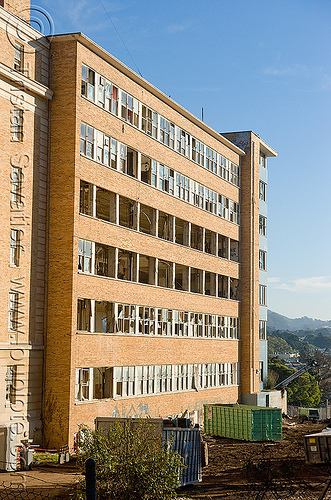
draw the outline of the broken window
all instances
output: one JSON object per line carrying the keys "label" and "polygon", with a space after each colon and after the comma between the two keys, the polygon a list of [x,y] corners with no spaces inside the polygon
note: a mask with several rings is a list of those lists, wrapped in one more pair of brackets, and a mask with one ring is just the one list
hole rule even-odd
{"label": "broken window", "polygon": [[92,271],[92,242],[85,240],[79,239],[78,252],[78,270],[84,272],[91,273]]}
{"label": "broken window", "polygon": [[96,217],[103,220],[115,223],[116,221],[116,197],[115,193],[109,191],[96,186]]}
{"label": "broken window", "polygon": [[86,123],[81,123],[81,143],[80,150],[81,154],[82,154],[92,159],[93,159],[94,155],[94,131],[93,127],[90,126],[85,124]]}
{"label": "broken window", "polygon": [[228,277],[226,276],[218,275],[218,297],[224,298],[228,298]]}
{"label": "broken window", "polygon": [[203,335],[203,314],[199,313],[191,313],[191,322],[192,336],[195,337],[202,337]]}
{"label": "broken window", "polygon": [[205,232],[204,252],[215,255],[216,253],[216,233],[215,233],[212,231],[206,229]]}
{"label": "broken window", "polygon": [[217,317],[218,316],[214,315],[205,314],[204,316],[204,320],[205,332],[204,336],[210,338],[216,338],[217,322]]}
{"label": "broken window", "polygon": [[94,331],[98,333],[114,333],[114,304],[109,302],[103,301],[95,301],[95,326]]}
{"label": "broken window", "polygon": [[191,181],[191,203],[196,206],[200,208],[204,208],[204,187],[200,184],[194,181]]}
{"label": "broken window", "polygon": [[204,144],[196,139],[192,137],[192,160],[199,164],[199,165],[204,166]]}
{"label": "broken window", "polygon": [[206,210],[212,213],[216,214],[217,199],[217,195],[216,192],[212,191],[211,189],[205,188],[205,210]]}
{"label": "broken window", "polygon": [[164,309],[158,309],[157,312],[157,334],[160,335],[171,336],[172,334],[172,310]]}
{"label": "broken window", "polygon": [[216,296],[216,274],[214,273],[209,272],[205,271],[205,288],[204,292],[206,296],[207,295]]}
{"label": "broken window", "polygon": [[125,366],[121,367],[115,367],[116,373],[116,395],[122,397],[135,395],[135,375],[136,367],[132,366]]}
{"label": "broken window", "polygon": [[205,165],[207,169],[214,173],[217,173],[217,153],[212,149],[208,147],[206,147],[206,165]]}
{"label": "broken window", "polygon": [[259,218],[259,234],[265,236],[266,236],[266,228],[267,220],[265,216],[260,215]]}
{"label": "broken window", "polygon": [[265,306],[266,304],[266,291],[267,287],[264,285],[259,285],[259,304]]}
{"label": "broken window", "polygon": [[266,252],[262,250],[259,250],[259,269],[262,270],[266,270]]}
{"label": "broken window", "polygon": [[189,242],[189,224],[188,222],[183,220],[176,217],[175,220],[175,242],[181,245],[183,245],[188,246]]}
{"label": "broken window", "polygon": [[133,229],[137,229],[137,205],[134,201],[124,197],[120,195],[119,200],[119,225],[129,228]]}
{"label": "broken window", "polygon": [[139,230],[140,231],[144,233],[152,235],[156,235],[156,210],[153,208],[140,204]]}
{"label": "broken window", "polygon": [[186,266],[179,264],[175,263],[175,289],[179,290],[183,290],[187,291],[189,287],[188,286],[188,280],[189,268]]}
{"label": "broken window", "polygon": [[230,171],[230,182],[236,185],[237,186],[239,186],[239,175],[240,169],[239,171],[239,166],[231,162]]}
{"label": "broken window", "polygon": [[23,181],[24,175],[21,167],[12,167],[11,176],[11,208],[20,208],[20,206],[23,202]]}
{"label": "broken window", "polygon": [[115,276],[115,248],[97,243],[95,245],[95,256],[94,273],[100,276],[112,277],[113,279]]}
{"label": "broken window", "polygon": [[118,264],[117,275],[118,279],[132,281],[136,281],[136,254],[132,252],[124,250],[118,250]]}
{"label": "broken window", "polygon": [[191,224],[191,248],[193,248],[202,251],[203,249],[203,229],[202,227]]}
{"label": "broken window", "polygon": [[96,157],[97,161],[107,166],[109,166],[110,156],[110,137],[103,133],[99,131],[96,131]]}
{"label": "broken window", "polygon": [[129,175],[133,177],[137,178],[138,156],[137,151],[121,143],[120,144],[120,162],[119,169],[120,171]]}
{"label": "broken window", "polygon": [[267,330],[266,332],[267,322],[264,320],[259,320],[259,339],[262,340],[266,340],[267,338]]}
{"label": "broken window", "polygon": [[91,388],[92,384],[92,380],[93,368],[76,368],[76,372],[75,395],[75,401],[88,401],[92,399],[92,392]]}
{"label": "broken window", "polygon": [[175,192],[175,196],[185,201],[189,202],[190,200],[190,179],[178,173],[176,173],[176,181]]}
{"label": "broken window", "polygon": [[6,402],[14,404],[16,403],[16,398],[17,376],[17,365],[9,365],[11,366],[7,366],[6,372],[5,387],[5,396]]}
{"label": "broken window", "polygon": [[188,157],[190,156],[190,143],[191,137],[188,133],[183,130],[179,128],[177,128],[177,152]]}
{"label": "broken window", "polygon": [[261,152],[260,153],[260,167],[266,168],[267,166],[267,159],[265,155]]}
{"label": "broken window", "polygon": [[91,216],[93,215],[93,185],[87,182],[81,180],[80,183],[80,213],[83,214]]}
{"label": "broken window", "polygon": [[133,97],[122,90],[121,94],[121,116],[124,120],[129,122],[137,127],[138,125],[138,103],[137,99],[133,98]]}
{"label": "broken window", "polygon": [[147,184],[151,184],[151,159],[145,155],[141,154],[141,181],[147,183]]}
{"label": "broken window", "polygon": [[139,275],[138,279],[139,283],[151,284],[154,285],[155,283],[155,259],[152,257],[147,256],[139,254]]}
{"label": "broken window", "polygon": [[239,242],[235,240],[231,239],[230,240],[230,258],[232,261],[239,262]]}
{"label": "broken window", "polygon": [[136,317],[136,306],[132,305],[122,304],[118,304],[117,321],[117,331],[121,333],[128,333],[132,334],[136,333],[135,321]]}
{"label": "broken window", "polygon": [[166,261],[160,260],[158,260],[158,286],[164,287],[171,288],[173,287],[172,278],[172,271],[173,267],[172,263]]}
{"label": "broken window", "polygon": [[239,224],[239,204],[231,200],[229,200],[229,220],[238,224]]}
{"label": "broken window", "polygon": [[12,140],[22,142],[23,140],[23,110],[16,107],[15,106],[11,112],[11,122]]}
{"label": "broken window", "polygon": [[235,300],[239,300],[239,280],[234,278],[230,278],[230,299]]}
{"label": "broken window", "polygon": [[231,318],[228,318],[229,322],[229,337],[233,339],[237,339],[238,337],[238,318],[233,317],[229,317]]}
{"label": "broken window", "polygon": [[229,181],[230,177],[230,162],[224,157],[220,155],[219,157],[220,167],[220,176],[224,179],[228,181]]}
{"label": "broken window", "polygon": [[93,398],[96,399],[113,398],[113,368],[100,367],[102,368],[93,368]]}
{"label": "broken window", "polygon": [[162,191],[167,192],[171,194],[174,194],[174,170],[173,170],[162,164],[159,164],[159,187]]}
{"label": "broken window", "polygon": [[266,201],[266,183],[260,180],[259,183],[259,199],[262,201]]}
{"label": "broken window", "polygon": [[174,326],[174,335],[179,336],[188,336],[189,327],[189,313],[183,311],[179,311],[175,310],[174,312],[173,310]]}
{"label": "broken window", "polygon": [[139,333],[149,335],[154,335],[155,333],[155,308],[151,307],[144,306],[140,306],[138,309],[138,317],[139,329]]}
{"label": "broken window", "polygon": [[9,294],[9,329],[13,331],[18,331],[20,325],[19,316],[20,312],[19,307],[20,305],[19,292],[15,291],[10,291]]}
{"label": "broken window", "polygon": [[159,211],[158,224],[158,237],[164,239],[164,240],[173,241],[173,223],[174,217],[170,215],[163,212]]}
{"label": "broken window", "polygon": [[21,43],[17,42],[15,42],[14,51],[14,68],[16,71],[23,72],[24,70],[24,47]]}
{"label": "broken window", "polygon": [[203,293],[203,271],[198,269],[192,268],[191,267],[190,287],[190,291],[193,293]]}
{"label": "broken window", "polygon": [[110,165],[113,169],[117,170],[117,159],[118,153],[117,155],[118,148],[118,144],[116,140],[115,139],[111,139],[111,156]]}
{"label": "broken window", "polygon": [[171,147],[173,150],[174,148],[174,124],[170,122],[166,119],[164,117],[160,116],[160,141],[164,144]]}
{"label": "broken window", "polygon": [[229,238],[226,237],[219,234],[218,237],[218,256],[224,258],[228,259],[229,257]]}
{"label": "broken window", "polygon": [[150,135],[154,138],[156,139],[157,137],[157,130],[158,116],[156,112],[144,105],[142,105],[142,129],[146,134]]}
{"label": "broken window", "polygon": [[21,239],[21,231],[19,230],[11,230],[10,233],[10,265],[17,267],[20,265],[20,259],[21,247],[20,243]]}
{"label": "broken window", "polygon": [[92,313],[91,300],[89,299],[78,299],[77,310],[77,330],[80,331],[84,331],[91,332],[91,317]]}
{"label": "broken window", "polygon": [[95,72],[91,69],[84,65],[82,65],[82,75],[81,94],[86,97],[93,101],[95,100]]}

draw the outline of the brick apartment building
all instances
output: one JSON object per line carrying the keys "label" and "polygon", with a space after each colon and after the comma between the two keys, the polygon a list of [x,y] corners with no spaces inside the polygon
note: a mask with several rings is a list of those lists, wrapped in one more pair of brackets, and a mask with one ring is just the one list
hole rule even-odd
{"label": "brick apartment building", "polygon": [[166,416],[187,410],[193,419],[200,420],[203,402],[257,402],[268,405],[268,394],[261,392],[266,376],[266,209],[267,159],[277,153],[253,132],[217,133],[81,33],[57,35],[47,39],[28,25],[28,0],[1,2],[0,13],[1,59],[0,63],[1,189],[1,264],[0,361],[1,391],[0,425],[16,421],[21,414],[21,435],[51,446],[71,445],[80,422],[92,426],[96,416]]}

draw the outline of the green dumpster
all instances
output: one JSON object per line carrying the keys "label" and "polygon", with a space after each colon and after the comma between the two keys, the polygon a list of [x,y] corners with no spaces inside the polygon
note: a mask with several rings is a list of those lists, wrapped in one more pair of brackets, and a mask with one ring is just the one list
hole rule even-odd
{"label": "green dumpster", "polygon": [[276,408],[231,404],[206,404],[204,407],[204,432],[211,435],[241,440],[252,441],[274,441],[282,439],[282,410]]}

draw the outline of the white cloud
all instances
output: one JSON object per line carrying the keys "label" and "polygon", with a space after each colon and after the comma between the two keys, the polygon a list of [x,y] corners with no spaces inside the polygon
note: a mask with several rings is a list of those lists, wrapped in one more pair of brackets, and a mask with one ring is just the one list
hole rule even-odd
{"label": "white cloud", "polygon": [[319,276],[317,277],[302,278],[295,280],[285,280],[278,278],[269,278],[268,282],[271,288],[292,292],[299,293],[318,293],[331,291],[331,276]]}
{"label": "white cloud", "polygon": [[176,24],[172,24],[168,26],[165,28],[166,32],[170,33],[171,34],[182,32],[184,32],[190,29],[192,25],[192,23],[190,22],[185,22],[187,23]]}
{"label": "white cloud", "polygon": [[280,65],[274,66],[269,66],[264,69],[263,73],[268,75],[283,76],[290,77],[288,76],[307,75],[309,74],[309,70],[307,66],[298,64],[292,64],[294,65],[278,66]]}

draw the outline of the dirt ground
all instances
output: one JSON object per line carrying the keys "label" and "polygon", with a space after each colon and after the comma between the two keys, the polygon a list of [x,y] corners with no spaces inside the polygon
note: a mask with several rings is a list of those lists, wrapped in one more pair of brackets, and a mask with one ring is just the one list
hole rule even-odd
{"label": "dirt ground", "polygon": [[[186,487],[179,490],[178,494],[180,498],[213,500],[218,499],[233,499],[258,500],[262,499],[311,500],[318,500],[327,481],[331,476],[331,472],[326,465],[314,465],[305,463],[303,440],[304,435],[318,432],[328,425],[308,422],[302,423],[286,420],[283,423],[283,440],[279,442],[267,443],[252,443],[208,436],[203,436],[208,446],[209,463],[203,470],[203,481],[193,486]],[[14,498],[59,499],[69,498],[68,493],[70,486],[80,478],[74,462],[62,465],[35,465],[31,471],[9,474],[0,474],[0,499]],[[29,491],[33,491],[39,496],[8,495],[8,487],[10,483],[17,488],[20,483]],[[324,498],[324,500],[331,500],[331,488]]]}
{"label": "dirt ground", "polygon": [[[310,422],[300,423],[289,420],[283,420],[283,440],[279,442],[267,443],[253,443],[207,436],[203,437],[208,444],[209,464],[203,470],[203,481],[196,486],[183,488],[181,493],[192,499],[237,499],[244,498],[248,500],[269,499],[294,499],[317,500],[331,474],[326,465],[314,465],[305,463],[303,436],[320,431],[328,425]],[[324,499],[331,499],[331,487],[328,493]]]}

